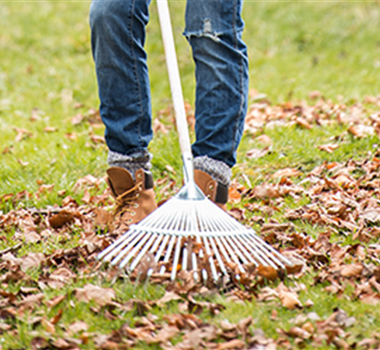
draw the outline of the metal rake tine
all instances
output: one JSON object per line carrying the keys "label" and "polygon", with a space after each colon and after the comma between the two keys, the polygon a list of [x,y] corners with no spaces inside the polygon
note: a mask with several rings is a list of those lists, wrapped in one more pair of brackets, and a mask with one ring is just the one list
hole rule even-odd
{"label": "metal rake tine", "polygon": [[238,237],[240,238],[236,238],[241,240],[243,245],[245,245],[246,249],[248,249],[250,253],[251,261],[257,266],[261,265],[265,265],[267,263],[264,256],[263,258],[260,253],[260,252],[257,251],[255,246],[251,246],[249,241],[244,241],[244,238],[242,237]]}
{"label": "metal rake tine", "polygon": [[[256,253],[258,258],[262,261],[263,260],[272,267],[277,268],[277,266],[275,265],[281,266],[282,268],[283,264],[273,256],[271,260],[268,256],[268,253],[271,254],[271,250],[265,249],[268,245],[270,247],[267,243],[263,241],[262,243],[258,244],[257,243],[257,238],[258,238],[253,232],[248,236],[249,235],[244,235],[240,238],[246,243],[247,247],[251,248],[251,251]],[[277,264],[273,264],[272,260],[273,261]]]}
{"label": "metal rake tine", "polygon": [[[166,263],[169,261],[172,250],[175,242],[176,236],[173,235],[170,241],[165,255],[164,260],[163,262]],[[163,274],[167,268],[163,265],[160,270],[160,273]]]}
{"label": "metal rake tine", "polygon": [[188,256],[188,251],[187,247],[185,247],[183,248],[182,261],[182,270],[186,271],[187,270],[187,266],[188,260],[187,262]]}
{"label": "metal rake tine", "polygon": [[[203,241],[206,251],[207,256],[208,254],[208,260],[210,264],[211,272],[213,276],[215,281],[218,279],[218,275],[215,267],[214,260],[212,257],[212,253],[209,246],[206,236],[203,236]],[[203,218],[202,212],[200,212],[199,221],[199,225],[202,231],[202,233],[207,232],[206,229],[206,227]]]}
{"label": "metal rake tine", "polygon": [[220,254],[218,249],[214,240],[216,238],[210,237],[209,239],[211,243],[211,245],[215,254],[220,267],[224,275],[227,275],[227,271]]}
{"label": "metal rake tine", "polygon": [[129,231],[126,233],[100,253],[97,257],[98,259],[102,259],[106,261],[108,261],[121,250],[137,235],[139,234],[139,231]]}
{"label": "metal rake tine", "polygon": [[[230,256],[231,256],[233,261],[238,265],[240,271],[244,272],[244,270],[239,260],[233,252],[233,251],[225,241],[225,238],[222,234],[219,238],[218,236],[217,242],[219,246],[221,249],[222,253],[228,262],[231,262]],[[215,220],[214,221],[208,220],[208,225],[214,232],[218,232],[218,229],[222,229],[225,227],[220,227],[218,228]],[[222,218],[219,223],[220,226],[223,221]],[[227,249],[224,248],[224,244],[225,245]],[[225,214],[224,212],[221,213]]]}
{"label": "metal rake tine", "polygon": [[183,239],[179,236],[177,240],[177,242],[174,255],[173,264],[172,270],[171,279],[174,280],[176,276],[178,263],[179,259],[181,244],[181,240]]}
{"label": "metal rake tine", "polygon": [[128,251],[132,244],[132,246],[141,239],[142,235],[143,234],[139,232],[137,235],[133,235],[133,237],[128,237],[128,240],[127,240],[122,244],[117,247],[112,251],[105,257],[104,258],[105,261],[111,261],[112,266],[117,264],[112,262],[116,259],[121,259],[119,258],[123,256],[124,252]]}
{"label": "metal rake tine", "polygon": [[[212,257],[212,252],[211,252],[205,236],[204,235],[204,240],[206,251],[206,252],[209,256],[209,259],[212,272],[214,279],[217,280],[218,278],[217,272],[215,267],[214,260]],[[222,270],[224,274],[228,274],[225,267],[218,250],[212,237],[209,237],[209,240],[215,254],[220,267]],[[202,231],[206,234],[210,233],[209,232],[207,224],[206,225],[207,221],[206,211],[201,211],[200,222],[200,224]]]}
{"label": "metal rake tine", "polygon": [[160,234],[156,234],[157,238],[157,239],[152,246],[150,250],[151,253],[154,253],[157,249],[164,236]]}
{"label": "metal rake tine", "polygon": [[212,257],[212,253],[210,249],[209,244],[206,237],[204,235],[203,240],[204,244],[206,252],[206,253],[208,256],[208,260],[210,264],[211,271],[215,281],[216,279],[217,281],[218,277],[216,269],[213,258]]}
{"label": "metal rake tine", "polygon": [[197,262],[197,258],[195,253],[193,251],[192,253],[192,266],[194,273],[193,271],[194,280],[197,281],[198,281],[198,276],[199,278],[198,274],[197,270],[198,270]]}
{"label": "metal rake tine", "polygon": [[244,273],[245,271],[240,262],[238,258],[231,247],[229,245],[225,237],[221,236],[223,237],[220,237],[220,241],[225,245],[226,250],[230,255],[231,256],[233,261],[237,264],[240,271]]}
{"label": "metal rake tine", "polygon": [[170,238],[170,236],[169,235],[165,235],[163,240],[158,251],[157,252],[155,256],[155,260],[157,264],[159,260],[160,259],[163,252]]}
{"label": "metal rake tine", "polygon": [[[138,236],[139,240],[136,239],[132,242],[113,260],[112,259],[112,264],[115,265],[122,259],[123,259],[120,264],[120,268],[123,268],[133,256],[136,252],[137,253],[144,244],[149,238],[152,234],[147,234],[146,232],[142,232],[143,236],[139,238]],[[124,255],[125,257],[123,260]]]}
{"label": "metal rake tine", "polygon": [[[247,264],[249,263],[249,259],[247,259],[245,255],[241,249],[237,246],[231,236],[227,236],[223,238],[225,239],[225,240],[232,248],[231,252],[232,251],[237,254],[235,254],[238,261],[242,260],[243,264]],[[238,255],[238,258],[237,256]]]}
{"label": "metal rake tine", "polygon": [[130,266],[131,273],[138,264],[156,239],[158,237],[154,234],[151,234],[151,236],[149,240],[144,246],[136,257],[133,261]]}
{"label": "metal rake tine", "polygon": [[215,237],[214,239],[216,243],[220,249],[221,252],[224,258],[227,262],[227,263],[231,263],[231,259],[230,257],[225,250],[224,246],[222,245],[220,241],[221,237],[217,236],[219,237]]}

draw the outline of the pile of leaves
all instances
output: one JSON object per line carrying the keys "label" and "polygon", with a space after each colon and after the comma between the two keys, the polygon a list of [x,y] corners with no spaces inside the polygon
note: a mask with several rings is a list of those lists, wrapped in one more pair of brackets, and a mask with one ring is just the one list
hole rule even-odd
{"label": "pile of leaves", "polygon": [[[2,202],[10,202],[15,209],[0,214],[0,238],[5,247],[0,253],[0,339],[5,334],[16,339],[22,337],[20,324],[27,324],[33,329],[30,334],[32,349],[79,349],[87,346],[102,349],[125,349],[147,344],[167,349],[267,349],[304,347],[323,348],[330,346],[343,349],[380,347],[380,335],[374,328],[369,339],[350,332],[350,328],[357,324],[356,318],[340,308],[334,308],[329,315],[319,314],[312,296],[304,301],[303,294],[313,287],[335,297],[379,307],[380,299],[380,273],[379,258],[380,214],[379,197],[380,153],[376,150],[364,158],[342,162],[325,162],[308,173],[292,168],[280,169],[255,186],[243,185],[238,176],[230,187],[230,214],[243,223],[257,228],[261,237],[294,263],[285,271],[262,266],[251,267],[237,278],[231,265],[231,276],[217,285],[196,283],[188,271],[179,272],[177,281],[172,282],[169,275],[153,275],[148,283],[159,285],[166,293],[155,301],[136,297],[126,300],[121,299],[120,283],[134,284],[146,283],[137,274],[128,278],[115,269],[106,269],[95,257],[118,237],[113,230],[111,209],[113,201],[103,181],[90,175],[78,180],[73,190],[83,194],[80,201],[66,195],[61,205],[43,208],[26,208],[19,204],[32,198],[40,198],[50,191],[53,185],[43,183],[35,193],[24,192],[1,195]],[[364,113],[364,106],[333,106],[321,98],[314,107],[286,105],[273,107],[265,101],[254,104],[247,119],[246,129],[254,134],[269,123],[295,123],[304,129],[330,122],[347,123],[347,131],[357,138],[379,132],[380,115]],[[242,305],[242,309],[250,303],[271,310],[271,321],[279,322],[281,309],[294,313],[288,324],[281,323],[269,337],[266,331],[257,327],[253,314],[233,323],[221,317],[229,304]],[[89,324],[82,319],[71,323],[63,322],[67,308],[75,309],[80,304],[89,304],[91,316],[104,318],[114,325],[110,331],[89,331]],[[157,180],[162,189],[176,189],[169,177]],[[170,305],[175,305],[175,311],[161,317],[157,316],[160,309],[170,310]],[[315,228],[311,237],[306,231],[307,226]],[[368,102],[379,106],[379,98]],[[0,349],[11,349],[0,341]],[[333,152],[335,147],[331,146],[323,151]],[[46,310],[52,310],[53,316],[47,316]],[[225,302],[219,302],[222,294]]]}

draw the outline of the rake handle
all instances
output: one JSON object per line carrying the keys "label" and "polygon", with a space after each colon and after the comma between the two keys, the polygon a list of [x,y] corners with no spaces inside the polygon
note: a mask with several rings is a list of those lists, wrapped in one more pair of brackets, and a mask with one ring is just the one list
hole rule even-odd
{"label": "rake handle", "polygon": [[170,85],[178,135],[183,162],[185,182],[186,184],[194,180],[193,160],[187,122],[185,107],[182,90],[180,77],[173,33],[172,29],[169,9],[167,0],[156,0],[163,41],[166,61]]}

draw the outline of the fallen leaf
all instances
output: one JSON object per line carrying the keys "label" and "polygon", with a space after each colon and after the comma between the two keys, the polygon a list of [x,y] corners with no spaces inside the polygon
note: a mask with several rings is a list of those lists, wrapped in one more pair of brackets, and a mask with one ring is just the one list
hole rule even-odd
{"label": "fallen leaf", "polygon": [[269,280],[274,280],[278,278],[277,270],[271,266],[269,266],[259,265],[257,268],[258,275],[265,278]]}
{"label": "fallen leaf", "polygon": [[152,339],[147,341],[148,344],[163,343],[164,343],[173,338],[179,331],[177,327],[169,326],[164,326],[158,333],[155,337],[152,337]]}
{"label": "fallen leaf", "polygon": [[88,324],[82,321],[78,321],[74,323],[73,323],[67,327],[68,331],[72,334],[77,334],[81,332],[87,331],[89,326],[88,325]]}
{"label": "fallen leaf", "polygon": [[264,157],[269,151],[269,147],[266,147],[262,149],[257,149],[255,148],[250,150],[246,153],[246,157],[249,159],[258,159]]}
{"label": "fallen leaf", "polygon": [[91,284],[87,284],[82,288],[77,288],[75,291],[75,296],[79,302],[80,301],[87,303],[93,300],[100,306],[103,306],[110,303],[116,296],[115,291],[110,288],[102,288]]}
{"label": "fallen leaf", "polygon": [[73,222],[74,220],[74,214],[65,210],[61,210],[58,214],[53,215],[49,220],[49,223],[51,227],[56,228],[60,228],[67,224],[69,224]]}
{"label": "fallen leaf", "polygon": [[296,338],[294,337],[298,337],[304,339],[309,339],[311,336],[311,334],[307,331],[299,327],[292,327],[289,331],[285,332],[290,336]]}
{"label": "fallen leaf", "polygon": [[338,144],[330,144],[332,143],[318,146],[318,149],[322,151],[324,151],[328,153],[332,153],[338,148],[339,148],[340,145]]}
{"label": "fallen leaf", "polygon": [[272,175],[272,178],[283,178],[296,177],[300,175],[301,173],[300,171],[294,168],[286,168],[279,170]]}
{"label": "fallen leaf", "polygon": [[79,114],[75,115],[75,116],[71,118],[71,121],[72,125],[78,125],[82,123],[84,118],[82,114]]}
{"label": "fallen leaf", "polygon": [[272,139],[267,135],[263,134],[259,136],[255,139],[259,142],[265,145],[269,145],[268,146],[272,144]]}
{"label": "fallen leaf", "polygon": [[362,271],[363,271],[363,265],[359,263],[355,264],[352,264],[344,266],[341,270],[340,273],[342,277],[356,277],[360,276]]}
{"label": "fallen leaf", "polygon": [[217,350],[237,349],[242,349],[246,348],[246,344],[242,341],[238,339],[233,339],[235,340],[231,340],[225,343],[222,343],[217,346]]}
{"label": "fallen leaf", "polygon": [[301,308],[303,307],[296,293],[290,290],[281,283],[277,288],[278,294],[278,296],[282,304],[282,305],[288,309],[292,310],[296,308]]}
{"label": "fallen leaf", "polygon": [[55,127],[48,126],[44,128],[44,132],[48,133],[52,133],[57,131],[58,129]]}
{"label": "fallen leaf", "polygon": [[170,292],[167,291],[163,297],[153,303],[155,304],[159,307],[163,307],[166,304],[172,301],[181,300],[183,299],[178,295],[176,293]]}

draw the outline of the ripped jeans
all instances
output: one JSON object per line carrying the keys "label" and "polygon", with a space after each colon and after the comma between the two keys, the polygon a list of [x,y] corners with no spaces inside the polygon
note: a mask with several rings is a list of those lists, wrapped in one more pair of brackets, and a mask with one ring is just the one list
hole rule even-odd
{"label": "ripped jeans", "polygon": [[[195,64],[196,88],[195,116],[196,120],[196,140],[192,147],[194,157],[207,156],[212,159],[224,162],[230,168],[236,163],[236,152],[242,136],[247,105],[248,91],[248,66],[247,49],[242,39],[244,23],[241,17],[243,0],[188,0],[186,8],[186,26],[184,34],[191,46]],[[149,154],[147,148],[152,137],[150,88],[146,53],[144,49],[145,29],[149,19],[149,10],[150,0],[93,0],[90,12],[90,22],[92,38],[92,47],[98,83],[100,103],[100,113],[106,128],[105,136],[110,152],[121,155],[141,157]],[[153,68],[165,72],[164,66]]]}

